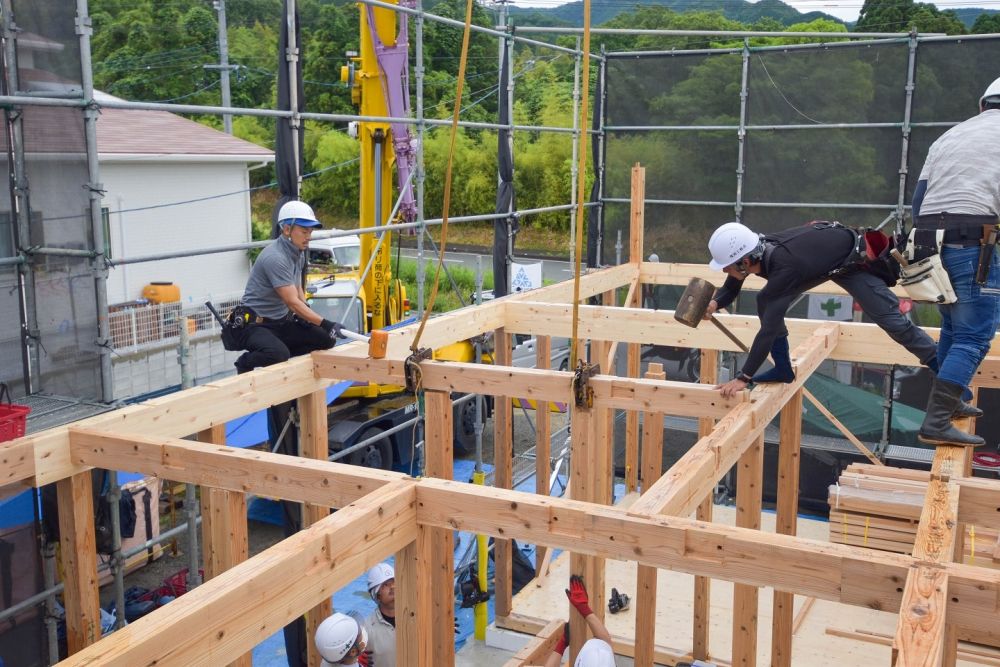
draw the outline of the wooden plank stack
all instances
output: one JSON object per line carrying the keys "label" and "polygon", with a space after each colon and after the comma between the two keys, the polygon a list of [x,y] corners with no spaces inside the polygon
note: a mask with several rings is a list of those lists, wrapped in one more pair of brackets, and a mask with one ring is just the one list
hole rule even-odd
{"label": "wooden plank stack", "polygon": [[[929,473],[924,471],[856,463],[848,466],[839,478],[838,483],[829,487],[828,500],[830,508],[829,536],[830,542],[899,553],[912,553],[917,527],[924,502]],[[963,537],[964,563],[1000,569],[1000,542],[997,531],[966,525]]]}

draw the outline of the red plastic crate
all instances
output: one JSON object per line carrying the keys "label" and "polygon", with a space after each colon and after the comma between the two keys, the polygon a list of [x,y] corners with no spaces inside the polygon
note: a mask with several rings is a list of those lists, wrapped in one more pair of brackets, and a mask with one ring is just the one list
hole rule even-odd
{"label": "red plastic crate", "polygon": [[25,432],[27,415],[30,411],[30,407],[16,404],[10,402],[6,385],[0,385],[0,442],[11,440],[23,436]]}

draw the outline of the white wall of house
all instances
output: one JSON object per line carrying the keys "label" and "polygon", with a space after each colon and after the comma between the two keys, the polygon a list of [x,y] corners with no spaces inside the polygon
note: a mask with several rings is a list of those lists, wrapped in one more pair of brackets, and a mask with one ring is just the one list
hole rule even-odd
{"label": "white wall of house", "polygon": [[[245,159],[219,158],[193,159],[189,157],[151,156],[130,158],[101,158],[101,181],[106,190],[102,205],[109,211],[112,259],[147,255],[244,243],[251,240],[251,222],[248,166]],[[221,298],[242,292],[249,274],[250,264],[246,250],[224,253],[117,266],[111,268],[108,279],[108,300],[110,304],[132,301],[142,296],[143,287],[152,282],[171,282],[180,287],[182,304],[202,304],[208,297]]]}

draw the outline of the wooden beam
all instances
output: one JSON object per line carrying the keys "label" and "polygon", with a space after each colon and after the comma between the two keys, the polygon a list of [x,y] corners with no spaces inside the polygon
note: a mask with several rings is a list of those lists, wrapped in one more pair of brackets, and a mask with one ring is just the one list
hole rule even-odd
{"label": "wooden beam", "polygon": [[6,486],[10,484],[21,483],[28,487],[27,481],[35,475],[34,459],[34,450],[36,439],[29,437],[23,437],[12,441],[0,443],[0,487]]}
{"label": "wooden beam", "polygon": [[[512,461],[513,453],[513,418],[511,402],[512,394],[496,395],[494,403],[494,487],[508,489],[512,487],[513,475]],[[494,539],[494,565],[495,615],[500,616],[510,615],[512,609],[512,545],[509,539]],[[494,332],[494,365],[503,366],[512,364],[512,337],[502,328]]]}
{"label": "wooden beam", "polygon": [[[795,393],[781,411],[777,479],[776,533],[794,536],[797,531],[802,413],[802,391]],[[791,667],[793,627],[794,594],[776,590],[773,595],[771,645],[771,663],[773,667]]]}
{"label": "wooden beam", "polygon": [[[736,523],[738,527],[759,531],[761,519],[763,480],[763,433],[740,457],[737,472]],[[755,586],[737,583],[734,587],[733,608],[733,649],[732,664],[748,667],[756,666],[759,599],[759,589]]]}
{"label": "wooden beam", "polygon": [[98,587],[96,546],[91,473],[88,471],[57,481],[58,520],[60,535],[60,549],[66,628],[67,651],[72,656],[101,639],[100,605]]}
{"label": "wooden beam", "polygon": [[[740,348],[719,330],[713,327],[690,328],[675,321],[672,311],[599,306],[579,306],[579,337],[594,339],[695,348],[704,348],[740,352]],[[842,321],[836,344],[830,355],[830,359],[886,364],[917,365],[918,361],[906,350],[894,342],[876,325]],[[507,329],[513,332],[536,335],[571,336],[571,306],[533,302],[509,303],[506,316]],[[760,327],[758,318],[754,316],[719,314],[715,316],[744,341],[752,341]],[[790,334],[790,344],[797,345],[811,336],[818,323],[813,320],[787,318],[785,322]],[[935,334],[936,330],[928,330],[928,334]]]}
{"label": "wooden beam", "polygon": [[404,474],[323,461],[312,461],[284,455],[222,446],[211,447],[179,439],[116,434],[72,428],[70,435],[73,461],[81,465],[113,467],[200,485],[331,507],[342,507],[389,483],[404,479]]}
{"label": "wooden beam", "polygon": [[787,384],[771,384],[759,386],[751,394],[751,402],[738,406],[719,422],[712,434],[701,439],[631,507],[630,512],[637,515],[662,513],[683,516],[689,515],[714,487],[718,480],[727,472],[791,397],[801,388],[807,378],[828,355],[837,335],[837,326],[824,325],[815,329],[815,335],[794,350],[793,357],[797,370],[795,382]]}
{"label": "wooden beam", "polygon": [[[472,363],[427,361],[420,364],[422,388],[454,392],[478,393],[498,396],[502,393],[532,400],[567,402],[572,400],[572,372],[510,367],[497,362],[493,365],[481,365]],[[594,392],[594,404],[598,407],[655,411],[681,416],[711,416],[719,419],[746,398],[723,399],[719,393],[710,387],[684,382],[625,378],[603,374],[592,378],[590,384]]]}
{"label": "wooden beam", "polygon": [[631,174],[630,226],[629,249],[629,262],[639,264],[643,262],[644,236],[645,179],[645,168],[638,163],[632,167]]}
{"label": "wooden beam", "polygon": [[[318,391],[299,398],[297,404],[299,415],[299,451],[302,458],[326,461],[329,455],[328,412],[325,391]],[[307,653],[309,667],[320,667],[321,658],[312,640],[318,627],[333,612],[332,599],[326,599],[307,611],[305,620]],[[304,503],[302,507],[302,526],[307,527],[329,516],[330,511],[328,507],[311,503]]]}
{"label": "wooden beam", "polygon": [[[911,556],[720,525],[700,523],[688,518],[665,516],[635,516],[618,509],[559,498],[539,498],[533,494],[427,479],[418,484],[418,523],[482,532],[605,558],[636,561],[640,564],[761,587],[769,586],[800,595],[892,612],[898,611],[902,595],[901,586],[910,568],[920,562]],[[952,563],[939,566],[950,578],[948,606],[949,621],[961,628],[974,628],[982,635],[993,632],[1000,638],[1000,571]]]}
{"label": "wooden beam", "polygon": [[359,503],[353,504],[303,530],[189,592],[164,607],[120,629],[104,641],[91,646],[62,663],[67,666],[90,665],[137,667],[171,664],[210,666],[229,662],[255,645],[366,571],[368,567],[416,539],[415,483],[403,480],[379,489]]}

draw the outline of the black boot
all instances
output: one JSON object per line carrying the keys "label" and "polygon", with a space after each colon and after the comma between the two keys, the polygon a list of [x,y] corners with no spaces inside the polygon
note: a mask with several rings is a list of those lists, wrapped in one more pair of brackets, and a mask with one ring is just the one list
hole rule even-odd
{"label": "black boot", "polygon": [[[954,418],[977,418],[983,416],[983,411],[975,406],[968,403],[960,399],[958,406],[952,416]],[[923,363],[933,374],[936,378],[939,368],[936,356]]]}
{"label": "black boot", "polygon": [[966,433],[955,428],[951,421],[952,416],[959,407],[963,390],[962,386],[935,378],[932,386],[924,420],[919,430],[918,439],[925,444],[940,445],[956,445],[976,447],[984,444],[984,440],[976,435]]}
{"label": "black boot", "polygon": [[752,380],[756,383],[792,383],[796,376],[791,365],[788,336],[777,337],[772,344],[771,355],[774,365],[773,369],[753,375]]}

